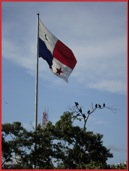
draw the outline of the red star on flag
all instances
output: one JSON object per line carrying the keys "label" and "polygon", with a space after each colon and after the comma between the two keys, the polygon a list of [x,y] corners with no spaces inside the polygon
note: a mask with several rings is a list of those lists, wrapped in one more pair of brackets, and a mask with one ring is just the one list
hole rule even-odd
{"label": "red star on flag", "polygon": [[64,72],[60,69],[62,68],[59,69],[57,68],[56,67],[57,71],[56,73],[60,75],[60,74]]}

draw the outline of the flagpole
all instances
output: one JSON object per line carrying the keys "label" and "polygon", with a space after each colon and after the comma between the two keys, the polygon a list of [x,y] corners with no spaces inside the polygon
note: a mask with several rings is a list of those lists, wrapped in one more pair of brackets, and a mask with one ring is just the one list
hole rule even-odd
{"label": "flagpole", "polygon": [[35,105],[34,120],[34,128],[36,132],[37,127],[38,113],[38,75],[39,61],[39,40],[38,42],[39,36],[39,13],[37,13],[38,18],[38,22],[37,37],[37,53],[36,68],[36,72],[35,87]]}

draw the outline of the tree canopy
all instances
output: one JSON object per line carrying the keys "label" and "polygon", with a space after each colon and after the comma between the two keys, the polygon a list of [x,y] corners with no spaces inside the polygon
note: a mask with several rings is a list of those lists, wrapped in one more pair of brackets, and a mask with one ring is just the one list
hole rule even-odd
{"label": "tree canopy", "polygon": [[2,168],[15,169],[32,169],[36,168],[43,169],[52,169],[56,168],[61,169],[95,169],[95,168],[99,169],[103,168],[104,169],[108,167],[107,162],[108,159],[113,157],[113,154],[104,146],[102,141],[103,135],[99,134],[94,134],[93,132],[84,130],[78,126],[73,125],[73,112],[65,112],[56,123],[52,125],[52,122],[48,122],[45,128],[40,125],[39,124],[36,131],[32,130],[30,131],[26,130],[20,122],[6,123],[2,125]]}

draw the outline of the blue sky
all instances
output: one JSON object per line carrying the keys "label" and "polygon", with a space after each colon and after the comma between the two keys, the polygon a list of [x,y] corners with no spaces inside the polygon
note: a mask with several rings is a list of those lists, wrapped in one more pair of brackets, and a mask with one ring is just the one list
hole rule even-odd
{"label": "blue sky", "polygon": [[[114,113],[109,109],[98,110],[90,116],[87,125],[87,130],[97,133],[103,134],[103,144],[114,154],[114,158],[110,159],[108,163],[117,163],[126,161],[126,129],[127,125],[126,116],[126,48],[126,2],[121,2],[110,3],[102,2],[91,3],[85,2],[48,2],[34,3],[30,2],[26,3],[20,2],[4,2],[2,5],[2,123],[18,121],[22,122],[25,127],[29,129],[33,127],[31,125],[34,121],[34,107],[35,85],[36,51],[37,27],[37,12],[40,12],[40,18],[51,32],[71,49],[74,53],[78,62],[69,79],[69,83],[67,83],[53,74],[51,72],[46,61],[39,59],[39,93],[38,116],[38,123],[42,123],[42,115],[43,111],[48,110],[48,120],[54,123],[58,121],[63,112],[69,110],[69,106],[72,107],[75,101],[79,102],[85,112],[91,109],[91,104],[101,103],[105,102],[107,106],[117,109],[116,113]],[[74,123],[83,126],[83,123]]]}

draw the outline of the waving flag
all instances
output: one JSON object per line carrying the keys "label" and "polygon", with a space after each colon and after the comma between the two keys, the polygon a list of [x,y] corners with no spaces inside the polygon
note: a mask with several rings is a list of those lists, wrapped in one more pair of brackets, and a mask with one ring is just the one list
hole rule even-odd
{"label": "waving flag", "polygon": [[39,57],[41,57],[45,60],[46,60],[52,72],[59,77],[64,79],[67,83],[68,82],[68,78],[72,72],[77,62],[77,61],[71,49],[70,49],[50,32],[45,26],[39,18]]}

